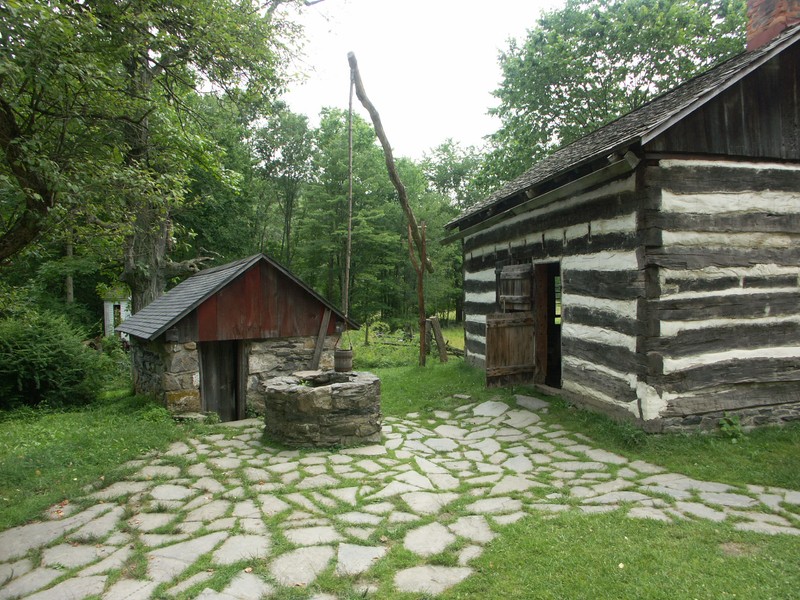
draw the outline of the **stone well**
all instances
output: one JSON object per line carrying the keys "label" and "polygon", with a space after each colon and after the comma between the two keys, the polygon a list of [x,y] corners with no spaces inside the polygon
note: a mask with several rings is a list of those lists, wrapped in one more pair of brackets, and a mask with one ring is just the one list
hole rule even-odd
{"label": "stone well", "polygon": [[381,442],[380,381],[378,377],[368,372],[301,371],[289,376],[275,377],[264,382],[266,431],[271,436],[289,446],[316,447],[345,446]]}

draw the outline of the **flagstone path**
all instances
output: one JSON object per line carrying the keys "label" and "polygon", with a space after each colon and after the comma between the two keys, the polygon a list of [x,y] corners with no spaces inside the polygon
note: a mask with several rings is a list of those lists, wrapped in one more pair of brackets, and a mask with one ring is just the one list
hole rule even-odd
{"label": "flagstone path", "polygon": [[[106,600],[131,600],[184,593],[202,599],[256,599],[274,594],[282,586],[307,587],[310,599],[335,600],[336,595],[318,592],[314,584],[322,573],[352,582],[355,589],[368,594],[379,589],[369,572],[396,548],[418,558],[417,565],[394,572],[393,586],[402,591],[436,595],[470,576],[470,564],[500,532],[500,526],[514,522],[533,512],[576,510],[592,513],[620,510],[632,518],[670,522],[681,519],[731,520],[735,529],[770,534],[800,534],[800,519],[786,507],[800,504],[800,492],[759,486],[735,487],[719,483],[700,481],[596,448],[589,438],[543,422],[537,412],[548,409],[544,401],[517,395],[515,407],[499,401],[468,402],[452,412],[436,411],[432,420],[415,415],[384,420],[384,444],[333,451],[285,451],[263,445],[263,425],[258,419],[233,423],[229,432],[174,443],[165,453],[130,462],[131,476],[89,493],[85,499],[50,509],[45,520],[0,532],[0,600],[22,597],[40,600],[98,596]],[[216,571],[232,565],[229,578],[209,584]],[[440,560],[444,552],[456,560]]]}

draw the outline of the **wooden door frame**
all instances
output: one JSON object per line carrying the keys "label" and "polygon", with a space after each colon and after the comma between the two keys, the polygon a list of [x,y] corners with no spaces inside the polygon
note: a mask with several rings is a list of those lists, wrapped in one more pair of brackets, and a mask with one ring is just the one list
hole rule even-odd
{"label": "wooden door frame", "polygon": [[556,315],[556,278],[560,278],[561,267],[560,262],[535,263],[533,272],[534,320],[534,329],[535,333],[534,348],[535,367],[534,382],[556,388],[561,388],[561,326],[555,323]]}

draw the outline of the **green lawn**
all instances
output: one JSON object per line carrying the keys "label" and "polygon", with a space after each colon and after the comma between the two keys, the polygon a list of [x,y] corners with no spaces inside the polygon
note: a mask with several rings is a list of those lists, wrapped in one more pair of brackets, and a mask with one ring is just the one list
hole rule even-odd
{"label": "green lawn", "polygon": [[80,496],[82,488],[101,479],[109,481],[120,475],[119,465],[152,449],[163,448],[182,435],[165,410],[140,397],[132,397],[123,393],[108,397],[84,408],[67,411],[48,411],[20,410],[0,415],[0,530],[37,518],[51,505]]}

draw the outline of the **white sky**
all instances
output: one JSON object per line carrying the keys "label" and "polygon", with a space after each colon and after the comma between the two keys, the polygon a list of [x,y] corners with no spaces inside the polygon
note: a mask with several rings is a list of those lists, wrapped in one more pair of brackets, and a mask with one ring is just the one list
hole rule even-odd
{"label": "white sky", "polygon": [[[304,58],[296,67],[307,74],[307,81],[294,85],[285,99],[293,111],[308,115],[315,126],[321,108],[327,106],[347,108],[349,88],[348,51],[354,52],[368,97],[377,109],[396,155],[419,159],[426,152],[451,137],[464,145],[481,145],[483,137],[497,130],[500,122],[485,114],[497,102],[491,94],[498,86],[502,77],[497,59],[511,37],[522,39],[542,11],[562,7],[562,0],[361,0],[326,0],[304,9],[300,17],[308,39]],[[368,114],[354,97],[354,108],[369,122]]]}

